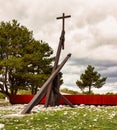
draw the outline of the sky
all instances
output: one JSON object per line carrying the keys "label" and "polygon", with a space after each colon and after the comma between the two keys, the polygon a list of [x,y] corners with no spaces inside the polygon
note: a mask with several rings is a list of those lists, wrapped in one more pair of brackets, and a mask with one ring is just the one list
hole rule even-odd
{"label": "sky", "polygon": [[29,30],[33,32],[35,39],[44,41],[48,43],[53,49],[55,55],[57,49],[61,32],[62,22],[61,20],[56,20],[56,17],[62,16],[63,12],[67,15],[71,15],[71,18],[65,20],[65,32],[66,30],[65,39],[65,48],[61,54],[60,62],[65,58],[68,53],[72,54],[71,58],[67,62],[62,69],[63,75],[64,85],[63,83],[62,88],[66,88],[80,91],[76,85],[76,81],[80,79],[80,75],[84,72],[88,65],[94,66],[96,71],[98,71],[103,77],[107,77],[106,84],[102,88],[98,89],[91,89],[96,93],[103,93],[110,92],[117,93],[117,0],[57,0],[0,0],[0,21],[12,21],[12,19],[16,19],[20,24],[26,26]]}

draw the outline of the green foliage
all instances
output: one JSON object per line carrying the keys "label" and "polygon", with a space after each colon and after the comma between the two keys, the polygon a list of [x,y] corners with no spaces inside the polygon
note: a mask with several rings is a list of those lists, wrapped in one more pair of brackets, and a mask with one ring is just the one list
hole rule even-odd
{"label": "green foliage", "polygon": [[1,93],[0,94],[0,99],[4,99],[5,97],[5,95]]}
{"label": "green foliage", "polygon": [[0,79],[1,83],[0,84],[0,91],[8,96],[11,94],[16,94],[19,89],[31,89],[32,93],[34,94],[37,92],[38,88],[42,86],[42,85],[47,79],[51,72],[52,66],[53,57],[51,56],[53,53],[52,49],[50,48],[48,44],[42,41],[38,41],[33,38],[33,33],[26,28],[25,26],[21,26],[16,20],[11,21],[13,22],[1,22],[0,25],[0,73],[2,76]]}
{"label": "green foliage", "polygon": [[61,92],[73,95],[80,94],[79,92],[72,90],[66,89],[68,88],[64,88],[60,90],[62,91]]}
{"label": "green foliage", "polygon": [[30,95],[31,93],[31,91],[29,90],[20,90],[16,93],[19,95],[24,95],[22,94],[26,95]]}
{"label": "green foliage", "polygon": [[109,92],[108,92],[104,95],[117,95],[117,93]]}
{"label": "green foliage", "polygon": [[83,91],[84,91],[84,89],[88,87],[89,88],[89,92],[87,93],[91,94],[91,88],[93,87],[97,88],[101,88],[105,83],[107,78],[106,77],[102,78],[101,79],[101,75],[96,71],[94,71],[95,68],[90,65],[88,65],[87,69],[86,69],[84,74],[81,74],[80,79],[81,80],[77,80],[76,83],[79,88]]}
{"label": "green foliage", "polygon": [[[95,95],[91,89],[90,93],[89,91],[83,91],[83,94],[85,95],[92,94],[90,95]],[[96,93],[96,95],[97,95],[97,94]]]}

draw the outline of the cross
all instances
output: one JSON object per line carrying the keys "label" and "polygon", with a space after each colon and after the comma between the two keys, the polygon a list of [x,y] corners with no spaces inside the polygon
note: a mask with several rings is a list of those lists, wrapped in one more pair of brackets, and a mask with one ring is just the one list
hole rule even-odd
{"label": "cross", "polygon": [[63,16],[55,18],[58,19],[62,19],[62,27],[63,31],[64,29],[65,18],[68,18],[72,16],[70,15],[66,15],[66,17],[64,13],[63,12]]}
{"label": "cross", "polygon": [[62,50],[63,48],[64,50],[64,46],[65,36],[65,32],[64,28],[65,24],[65,18],[68,18],[72,16],[70,15],[66,15],[66,17],[64,13],[63,12],[63,16],[55,18],[58,19],[62,19],[62,31],[60,39],[61,43]]}

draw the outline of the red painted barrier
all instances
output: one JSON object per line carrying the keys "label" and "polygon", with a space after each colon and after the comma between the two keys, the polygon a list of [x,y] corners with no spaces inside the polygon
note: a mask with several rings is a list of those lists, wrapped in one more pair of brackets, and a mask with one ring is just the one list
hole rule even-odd
{"label": "red painted barrier", "polygon": [[[117,95],[65,95],[66,98],[73,104],[79,104],[94,105],[117,105]],[[61,98],[60,100],[60,104],[65,104],[63,100]]]}
{"label": "red painted barrier", "polygon": [[[10,103],[13,104],[28,104],[34,96],[35,95],[11,95],[10,98]],[[45,97],[41,100],[40,104],[44,104],[45,102]]]}
{"label": "red painted barrier", "polygon": [[[75,104],[79,104],[94,105],[117,105],[117,95],[64,95],[71,103],[75,105]],[[34,95],[12,95],[10,98],[10,103],[15,104],[28,104],[30,102]],[[40,104],[44,104],[45,102],[46,97],[45,97],[41,100]],[[64,101],[61,97],[60,100],[60,104],[62,104],[62,105],[66,103]]]}

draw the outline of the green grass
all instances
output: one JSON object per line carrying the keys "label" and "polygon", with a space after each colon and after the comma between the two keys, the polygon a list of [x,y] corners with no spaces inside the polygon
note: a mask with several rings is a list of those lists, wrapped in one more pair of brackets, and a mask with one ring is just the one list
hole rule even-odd
{"label": "green grass", "polygon": [[89,106],[85,107],[77,108],[72,109],[72,108],[61,110],[41,111],[37,113],[33,114],[29,114],[23,117],[15,117],[8,118],[10,117],[5,117],[4,114],[17,113],[14,111],[0,111],[0,122],[1,124],[5,124],[5,126],[3,130],[117,130],[117,107],[88,107]]}

